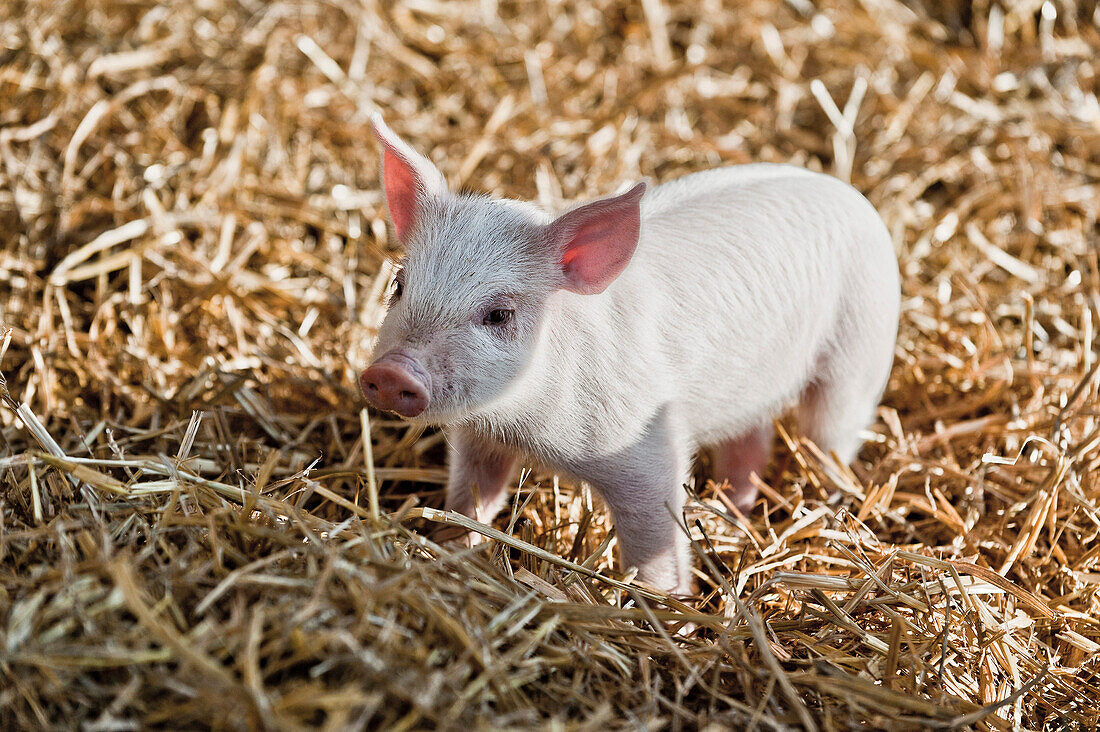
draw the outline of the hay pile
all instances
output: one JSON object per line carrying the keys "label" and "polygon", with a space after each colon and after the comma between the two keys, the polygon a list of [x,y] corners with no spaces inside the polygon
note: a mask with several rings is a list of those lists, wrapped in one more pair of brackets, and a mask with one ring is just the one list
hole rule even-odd
{"label": "hay pile", "polygon": [[[5,379],[0,420],[0,723],[2,728],[390,728],[545,726],[558,729],[738,727],[1076,729],[1099,723],[1100,416],[1097,412],[1100,206],[1100,10],[1085,0],[898,4],[897,0],[565,2],[342,2],[16,0],[0,4],[0,369]],[[425,538],[446,472],[442,437],[360,409],[354,377],[367,358],[396,248],[386,233],[367,118],[376,108],[456,184],[556,205],[647,175],[658,182],[717,164],[788,160],[848,178],[880,208],[897,241],[905,291],[896,366],[874,435],[840,486],[821,467],[829,460],[787,428],[750,521],[726,512],[701,472],[688,516],[700,558],[700,596],[683,604],[621,581],[606,517],[588,490],[539,471],[525,475],[517,503],[480,549],[438,547]]]}

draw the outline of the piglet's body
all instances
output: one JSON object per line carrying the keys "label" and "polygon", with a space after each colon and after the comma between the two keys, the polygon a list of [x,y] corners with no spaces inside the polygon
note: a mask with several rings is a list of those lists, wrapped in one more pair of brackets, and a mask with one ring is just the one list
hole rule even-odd
{"label": "piglet's body", "polygon": [[610,508],[626,566],[638,566],[641,579],[665,590],[690,590],[689,546],[674,517],[681,514],[693,455],[702,447],[713,448],[718,479],[730,479],[734,500],[748,512],[756,496],[748,475],[761,472],[770,452],[772,417],[796,403],[803,433],[844,461],[852,461],[860,444],[858,433],[871,422],[892,362],[899,306],[899,282],[891,238],[874,208],[853,188],[833,178],[786,165],[744,165],[697,173],[647,190],[643,183],[625,193],[576,207],[555,218],[528,204],[450,193],[438,172],[376,120],[376,131],[385,147],[383,180],[394,225],[409,253],[379,337],[375,363],[361,376],[365,394],[377,406],[447,427],[452,459],[446,507],[488,520],[501,508],[517,457],[526,456],[593,484]]}

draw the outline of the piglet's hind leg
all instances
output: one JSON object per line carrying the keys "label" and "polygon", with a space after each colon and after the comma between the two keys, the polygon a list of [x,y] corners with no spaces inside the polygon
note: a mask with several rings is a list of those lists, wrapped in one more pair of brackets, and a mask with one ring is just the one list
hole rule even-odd
{"label": "piglet's hind leg", "polygon": [[858,360],[864,351],[857,351],[855,355],[841,352],[832,355],[817,378],[805,390],[799,403],[798,418],[802,432],[824,451],[833,453],[844,464],[850,464],[855,458],[862,444],[861,432],[873,422],[881,394],[889,373],[891,352],[878,353],[876,358],[866,357],[864,361]]}
{"label": "piglet's hind leg", "polygon": [[752,473],[762,476],[769,460],[774,436],[774,429],[771,423],[749,431],[738,437],[719,444],[712,448],[712,456],[714,465],[713,478],[716,482],[728,481],[730,487],[723,490],[725,497],[733,503],[746,516],[752,509],[758,493],[758,489],[751,480]]}

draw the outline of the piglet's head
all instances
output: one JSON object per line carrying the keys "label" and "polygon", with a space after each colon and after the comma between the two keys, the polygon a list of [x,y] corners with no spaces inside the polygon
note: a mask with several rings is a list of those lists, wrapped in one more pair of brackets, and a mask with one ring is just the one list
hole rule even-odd
{"label": "piglet's head", "polygon": [[372,364],[359,377],[363,393],[373,406],[432,423],[454,423],[471,417],[520,380],[535,353],[548,304],[561,290],[588,296],[601,294],[626,268],[637,246],[640,228],[640,202],[647,186],[644,182],[619,195],[581,204],[552,219],[532,204],[450,192],[442,173],[426,158],[416,153],[375,116],[371,123],[383,149],[382,182],[393,228],[407,254],[392,286],[389,308],[380,330]]}

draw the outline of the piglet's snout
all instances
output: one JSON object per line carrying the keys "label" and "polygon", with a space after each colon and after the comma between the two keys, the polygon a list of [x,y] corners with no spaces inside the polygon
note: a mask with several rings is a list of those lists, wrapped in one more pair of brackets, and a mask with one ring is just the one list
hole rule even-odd
{"label": "piglet's snout", "polygon": [[414,358],[401,351],[395,350],[382,355],[361,374],[360,381],[363,393],[369,402],[377,408],[394,412],[405,417],[413,417],[423,412],[429,404],[430,382],[429,378]]}

